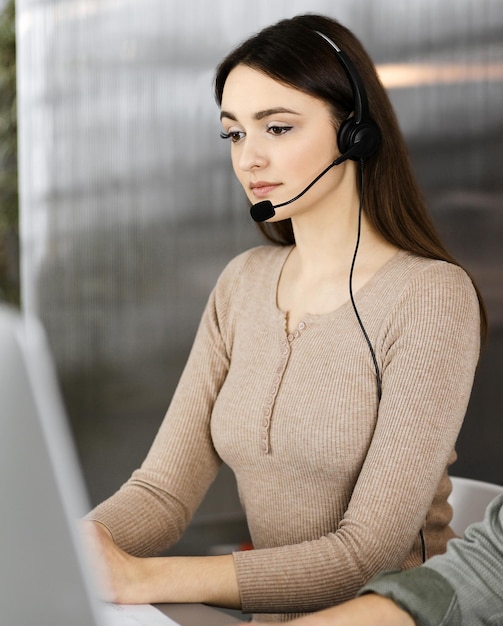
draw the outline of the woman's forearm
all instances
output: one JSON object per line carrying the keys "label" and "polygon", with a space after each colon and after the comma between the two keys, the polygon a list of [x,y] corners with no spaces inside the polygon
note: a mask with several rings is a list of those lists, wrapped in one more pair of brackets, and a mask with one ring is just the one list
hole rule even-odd
{"label": "woman's forearm", "polygon": [[204,603],[231,608],[240,608],[241,604],[234,559],[231,554],[227,555],[194,557],[163,557],[141,558],[128,554],[115,544],[110,532],[100,523],[85,521],[83,525],[84,534],[89,543],[92,558],[102,589],[104,599],[113,602],[126,604],[161,603]]}
{"label": "woman's forearm", "polygon": [[144,599],[139,601],[151,603],[173,602],[180,603],[203,603],[230,608],[240,608],[241,604],[234,562],[232,555],[219,555],[219,556],[187,557],[162,557],[143,559],[139,559],[137,563],[139,576],[136,585],[138,592]]}

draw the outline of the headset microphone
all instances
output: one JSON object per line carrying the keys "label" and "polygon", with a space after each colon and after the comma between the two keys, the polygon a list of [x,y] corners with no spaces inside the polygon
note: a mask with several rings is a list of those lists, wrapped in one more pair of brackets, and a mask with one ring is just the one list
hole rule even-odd
{"label": "headset microphone", "polygon": [[355,145],[336,159],[317,176],[306,188],[293,198],[287,201],[274,205],[268,200],[262,201],[251,206],[250,211],[250,215],[255,222],[262,222],[272,218],[275,214],[275,209],[289,204],[297,200],[301,197],[323,176],[333,167],[352,157],[353,153],[360,150]]}
{"label": "headset microphone", "polygon": [[274,216],[276,208],[287,205],[295,201],[305,194],[318,180],[334,166],[338,164],[339,159],[334,161],[317,176],[306,188],[293,198],[277,205],[273,205],[271,201],[265,200],[255,204],[250,209],[250,215],[255,222],[262,222]]}

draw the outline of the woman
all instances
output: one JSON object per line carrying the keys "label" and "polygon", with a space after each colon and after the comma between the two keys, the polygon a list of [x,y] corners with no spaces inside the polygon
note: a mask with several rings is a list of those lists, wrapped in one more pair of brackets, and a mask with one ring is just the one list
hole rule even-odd
{"label": "woman", "polygon": [[[392,108],[369,57],[353,34],[330,18],[308,14],[277,23],[239,46],[218,67],[215,84],[223,128],[222,136],[230,141],[233,168],[251,203],[270,200],[261,228],[272,243],[243,253],[228,264],[212,292],[185,369],[162,426],[145,461],[121,490],[92,511],[90,530],[99,545],[109,597],[120,602],[203,602],[255,612],[257,621],[282,621],[347,600],[377,572],[392,568],[408,568],[443,550],[451,536],[448,467],[455,459],[454,446],[466,410],[479,352],[480,328],[485,329],[484,308],[469,277],[446,252],[428,218],[413,175]],[[141,558],[157,554],[178,540],[224,460],[234,470],[255,549],[224,556]],[[360,78],[353,77],[338,49],[349,56]]]}

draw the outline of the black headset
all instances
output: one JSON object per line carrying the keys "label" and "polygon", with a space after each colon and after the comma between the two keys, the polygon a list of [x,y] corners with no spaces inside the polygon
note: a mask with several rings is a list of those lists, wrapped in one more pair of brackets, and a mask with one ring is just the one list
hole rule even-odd
{"label": "black headset", "polygon": [[337,164],[344,160],[349,159],[360,162],[361,187],[360,192],[360,203],[358,215],[358,233],[349,278],[349,290],[352,306],[370,352],[375,367],[378,402],[381,398],[382,386],[381,375],[375,352],[370,339],[359,314],[353,294],[352,280],[355,263],[360,241],[364,186],[363,173],[365,160],[376,152],[380,142],[381,136],[378,126],[369,118],[367,95],[360,76],[351,60],[330,38],[320,31],[314,31],[327,42],[336,51],[336,56],[344,69],[351,85],[354,103],[354,114],[342,122],[338,130],[337,141],[341,155],[333,164]]}
{"label": "black headset", "polygon": [[[354,103],[354,115],[343,121],[338,129],[337,140],[339,149],[343,158],[360,161],[361,167],[361,193],[363,193],[363,162],[377,151],[381,138],[381,134],[378,127],[369,117],[367,95],[360,76],[351,60],[329,37],[319,31],[314,31],[328,42],[335,51],[336,55],[345,71],[351,85]],[[381,399],[381,376],[374,350],[358,312],[352,293],[352,280],[350,276],[350,295],[354,311],[371,353],[376,373],[378,399]],[[419,534],[421,544],[423,564],[426,559],[426,548],[423,530],[421,527]],[[358,248],[357,242],[351,270],[351,277]],[[360,202],[360,215],[361,217],[362,196]]]}
{"label": "black headset", "polygon": [[367,94],[360,76],[351,60],[339,47],[336,43],[323,33],[319,31],[313,31],[321,37],[335,50],[337,58],[341,64],[347,76],[351,86],[354,103],[354,114],[342,122],[338,130],[337,139],[339,149],[342,155],[354,161],[359,161],[367,159],[377,151],[381,138],[381,134],[378,127],[369,117]]}

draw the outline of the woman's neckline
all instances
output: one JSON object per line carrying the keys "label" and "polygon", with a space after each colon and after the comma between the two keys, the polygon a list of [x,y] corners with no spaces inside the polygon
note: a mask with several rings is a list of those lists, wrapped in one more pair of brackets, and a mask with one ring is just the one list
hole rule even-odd
{"label": "woman's neckline", "polygon": [[[284,322],[285,332],[289,335],[299,330],[300,325],[304,329],[307,323],[319,322],[329,320],[335,316],[342,314],[348,307],[352,307],[348,289],[348,298],[340,305],[334,309],[323,313],[316,313],[306,312],[294,329],[288,330],[288,311],[283,310],[278,303],[278,288],[282,273],[286,263],[290,255],[295,248],[295,245],[285,246],[285,251],[280,260],[273,285],[273,293],[274,307],[277,313]],[[388,260],[384,262],[358,290],[353,292],[354,298],[359,298],[375,285],[394,263],[408,253],[402,249],[398,249]]]}

